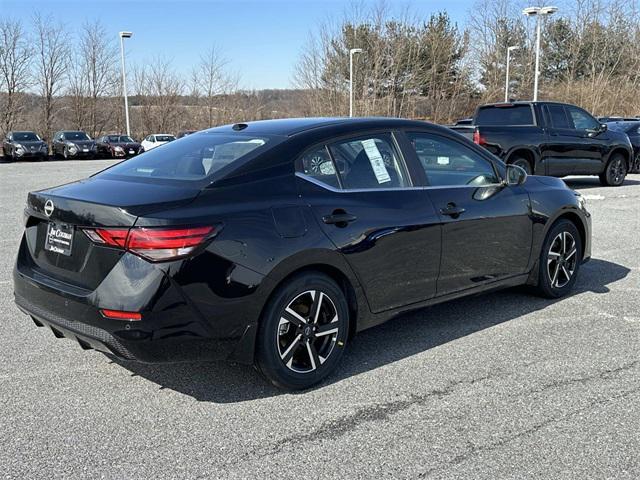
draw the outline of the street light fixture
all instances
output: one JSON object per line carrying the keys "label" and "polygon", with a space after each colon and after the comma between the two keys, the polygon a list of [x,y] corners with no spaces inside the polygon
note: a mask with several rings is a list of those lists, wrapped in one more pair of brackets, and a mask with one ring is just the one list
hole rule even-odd
{"label": "street light fixture", "polygon": [[364,51],[359,48],[349,49],[349,66],[350,70],[349,83],[349,95],[350,99],[349,110],[349,117],[353,117],[353,55],[357,53],[361,53]]}
{"label": "street light fixture", "polygon": [[558,7],[552,6],[544,6],[542,7],[529,7],[524,9],[522,13],[527,17],[536,16],[536,55],[534,81],[534,94],[533,101],[537,101],[538,95],[538,88],[539,66],[540,53],[541,31],[541,17],[550,15],[558,11]]}
{"label": "street light fixture", "polygon": [[520,48],[519,46],[509,46],[507,49],[506,70],[505,91],[505,103],[509,101],[508,99],[509,95],[509,80],[510,66],[510,62],[511,52]]}
{"label": "street light fixture", "polygon": [[124,38],[131,38],[133,34],[132,32],[121,31],[123,32],[119,32],[121,51],[122,80],[123,94],[124,98],[125,110],[125,114],[127,135],[130,136],[130,128],[129,115],[128,102],[126,80],[125,60],[124,49]]}

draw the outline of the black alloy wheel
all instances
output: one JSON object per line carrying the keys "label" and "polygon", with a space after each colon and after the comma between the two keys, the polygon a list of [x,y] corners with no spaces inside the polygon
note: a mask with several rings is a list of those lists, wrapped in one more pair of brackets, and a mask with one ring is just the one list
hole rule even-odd
{"label": "black alloy wheel", "polygon": [[602,184],[606,186],[621,186],[625,179],[627,172],[627,168],[626,161],[622,155],[616,154],[609,161],[604,171],[599,177]]}
{"label": "black alloy wheel", "polygon": [[576,281],[577,274],[581,263],[583,247],[579,233],[575,225],[570,220],[562,219],[553,225],[548,233],[542,248],[539,259],[539,276],[537,289],[540,294],[548,298],[559,298],[569,293]]}
{"label": "black alloy wheel", "polygon": [[527,159],[520,157],[516,157],[511,163],[523,169],[527,174],[528,175],[532,175],[533,173],[531,164]]}
{"label": "black alloy wheel", "polygon": [[294,277],[278,289],[269,303],[262,318],[259,332],[257,356],[257,366],[259,371],[276,386],[288,389],[305,389],[319,382],[335,369],[343,353],[348,334],[348,309],[344,294],[340,288],[331,278],[319,273],[309,272]]}

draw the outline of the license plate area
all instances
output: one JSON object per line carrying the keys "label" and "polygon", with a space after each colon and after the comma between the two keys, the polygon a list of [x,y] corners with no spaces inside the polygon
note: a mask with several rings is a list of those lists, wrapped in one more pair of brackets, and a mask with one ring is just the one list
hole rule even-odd
{"label": "license plate area", "polygon": [[74,231],[73,226],[65,224],[49,222],[47,226],[47,231],[44,248],[47,251],[60,254],[66,256],[70,256],[72,252]]}

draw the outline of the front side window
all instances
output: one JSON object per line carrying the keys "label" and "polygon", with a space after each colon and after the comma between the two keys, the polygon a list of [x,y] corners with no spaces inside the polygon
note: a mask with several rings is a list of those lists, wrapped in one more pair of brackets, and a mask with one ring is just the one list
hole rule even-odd
{"label": "front side window", "polygon": [[575,107],[567,107],[570,117],[576,130],[593,130],[597,129],[600,125],[598,121],[590,115],[584,111]]}
{"label": "front side window", "polygon": [[190,136],[179,142],[171,142],[160,148],[151,150],[133,158],[120,163],[98,175],[116,175],[120,177],[133,177],[150,179],[188,181],[215,180],[215,173],[227,166],[244,158],[252,152],[258,153],[265,150],[271,141],[269,137],[243,135],[237,134],[221,134],[211,133]]}
{"label": "front side window", "polygon": [[379,189],[400,188],[409,186],[407,176],[390,134],[381,134],[379,135],[362,137],[357,139],[351,139],[329,145],[329,149],[338,169],[343,188],[348,189]]}
{"label": "front side window", "polygon": [[499,179],[492,164],[471,149],[456,141],[445,137],[424,133],[408,132],[407,135],[427,176],[430,186],[485,186],[499,183]]}

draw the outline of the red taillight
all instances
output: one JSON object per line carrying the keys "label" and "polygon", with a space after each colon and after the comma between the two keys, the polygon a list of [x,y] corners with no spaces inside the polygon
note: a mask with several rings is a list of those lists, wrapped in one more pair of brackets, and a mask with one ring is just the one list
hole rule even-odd
{"label": "red taillight", "polygon": [[152,261],[161,261],[180,257],[188,255],[199,245],[211,236],[215,232],[214,227],[208,226],[206,227],[200,227],[173,229],[162,229],[144,228],[132,229],[129,234],[127,242],[127,249]]}
{"label": "red taillight", "polygon": [[473,142],[479,145],[485,145],[486,142],[484,138],[480,133],[478,129],[477,128],[474,132],[473,137]]}
{"label": "red taillight", "polygon": [[84,229],[85,234],[94,242],[124,249],[153,261],[162,261],[171,260],[189,255],[201,244],[216,234],[216,229],[212,226],[201,226],[197,227],[169,228],[142,228],[120,229]]}
{"label": "red taillight", "polygon": [[137,312],[131,312],[115,310],[105,309],[101,309],[100,312],[105,318],[120,320],[129,321],[141,321],[142,317],[141,313]]}
{"label": "red taillight", "polygon": [[102,242],[98,241],[98,243],[104,243],[110,246],[125,248],[127,237],[129,229],[96,229],[94,230],[85,230],[87,234],[92,240],[96,241],[96,238],[88,232],[96,233]]}

